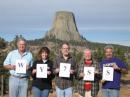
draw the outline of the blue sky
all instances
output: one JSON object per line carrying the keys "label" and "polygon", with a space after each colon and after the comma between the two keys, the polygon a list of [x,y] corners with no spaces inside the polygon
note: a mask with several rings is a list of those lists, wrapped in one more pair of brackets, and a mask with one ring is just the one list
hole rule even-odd
{"label": "blue sky", "polygon": [[130,46],[130,12],[130,8],[129,3],[130,5],[130,0],[0,0],[0,37],[2,37],[6,40],[8,41],[12,40],[15,36],[16,35],[22,35],[27,39],[35,39],[42,38],[48,30],[50,30],[52,26],[53,21],[55,14],[56,11],[63,11],[61,10],[67,11],[71,11],[75,14],[76,22],[79,31],[81,35],[83,35],[87,40],[95,42],[110,43],[126,45]]}

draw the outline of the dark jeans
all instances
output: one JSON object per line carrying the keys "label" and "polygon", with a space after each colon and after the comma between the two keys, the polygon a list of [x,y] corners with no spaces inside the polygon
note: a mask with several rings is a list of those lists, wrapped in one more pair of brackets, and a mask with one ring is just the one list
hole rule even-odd
{"label": "dark jeans", "polygon": [[47,89],[41,90],[36,87],[32,87],[32,90],[34,97],[48,97],[49,95],[49,91],[51,90]]}

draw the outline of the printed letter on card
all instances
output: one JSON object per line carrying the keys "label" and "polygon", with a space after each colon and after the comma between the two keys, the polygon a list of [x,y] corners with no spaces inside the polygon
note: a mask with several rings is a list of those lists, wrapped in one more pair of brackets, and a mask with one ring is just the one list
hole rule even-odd
{"label": "printed letter on card", "polygon": [[59,77],[68,77],[69,79],[70,75],[70,70],[71,64],[67,63],[60,63],[60,66]]}
{"label": "printed letter on card", "polygon": [[94,75],[95,68],[93,67],[84,67],[84,72],[85,76],[84,76],[83,80],[92,81],[94,81],[94,77],[95,73]]}
{"label": "printed letter on card", "polygon": [[101,79],[108,81],[113,81],[113,75],[114,71],[113,67],[103,67],[103,78]]}
{"label": "printed letter on card", "polygon": [[47,66],[49,65],[45,64],[37,64],[36,71],[36,77],[39,78],[47,78]]}
{"label": "printed letter on card", "polygon": [[15,69],[16,73],[22,74],[26,74],[26,66],[27,64],[25,60],[16,60],[16,71]]}

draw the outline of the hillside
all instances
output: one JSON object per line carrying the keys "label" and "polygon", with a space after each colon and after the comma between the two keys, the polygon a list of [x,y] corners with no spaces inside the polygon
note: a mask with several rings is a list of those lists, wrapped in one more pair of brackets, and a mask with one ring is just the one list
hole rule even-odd
{"label": "hillside", "polygon": [[[82,53],[85,48],[89,48],[93,50],[94,54],[94,57],[97,58],[98,62],[99,60],[100,62],[103,57],[103,52],[104,54],[103,50],[105,45],[106,47],[106,44],[101,43],[91,42],[87,40],[83,39],[85,40],[79,42],[77,41],[67,41],[70,43],[71,47],[71,53],[76,57],[77,61],[78,62],[79,62],[82,56]],[[36,54],[41,46],[48,46],[51,50],[52,53],[51,54],[52,58],[51,56],[52,59],[58,54],[59,50],[59,44],[60,44],[64,41],[56,39],[54,38],[55,39],[51,39],[41,38],[43,39],[39,39],[28,41],[29,46],[31,51],[35,53],[34,55]],[[119,45],[117,45],[113,44],[115,51],[115,55],[122,59],[123,60],[127,63],[128,63],[128,64],[130,68],[130,47]]]}
{"label": "hillside", "polygon": [[[51,29],[50,29],[46,32],[45,37],[44,37],[40,39],[31,40],[27,41],[28,43],[28,49],[32,52],[34,57],[36,57],[36,55],[40,47],[41,48],[43,46],[48,46],[51,50],[51,55],[50,55],[53,60],[55,57],[59,52],[59,44],[60,44],[64,41],[66,41],[70,43],[71,47],[71,52],[76,58],[78,63],[82,57],[83,50],[86,48],[88,48],[92,49],[94,53],[94,57],[100,62],[103,57],[103,49],[106,44],[93,42],[89,41],[82,36],[80,34],[77,27],[74,13],[66,11],[57,11],[55,15],[53,24],[52,25]],[[8,43],[6,42],[2,39],[0,39],[0,43],[1,43],[0,47],[1,51],[0,50],[1,59],[1,63],[6,55],[9,51],[15,49],[16,47],[16,42],[18,38],[22,37],[22,35],[18,36],[17,34],[13,41]],[[130,62],[130,47],[118,45],[113,45],[117,56],[122,59],[129,64]]]}

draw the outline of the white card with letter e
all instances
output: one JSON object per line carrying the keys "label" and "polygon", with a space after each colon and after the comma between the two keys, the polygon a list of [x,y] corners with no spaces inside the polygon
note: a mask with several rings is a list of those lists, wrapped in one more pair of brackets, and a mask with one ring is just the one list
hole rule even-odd
{"label": "white card with letter e", "polygon": [[70,75],[70,70],[71,64],[69,63],[60,63],[60,66],[59,77],[68,77],[69,79]]}
{"label": "white card with letter e", "polygon": [[36,77],[39,78],[47,78],[47,66],[49,65],[45,64],[37,64],[36,71]]}
{"label": "white card with letter e", "polygon": [[21,74],[19,73],[23,74],[26,74],[26,66],[27,64],[25,60],[16,60],[16,67],[15,72]]}
{"label": "white card with letter e", "polygon": [[102,80],[111,81],[113,81],[113,77],[114,71],[113,67],[103,67],[103,76]]}
{"label": "white card with letter e", "polygon": [[93,67],[84,67],[84,75],[85,73],[83,80],[92,81],[94,81],[94,77],[95,73],[94,75],[95,68]]}

